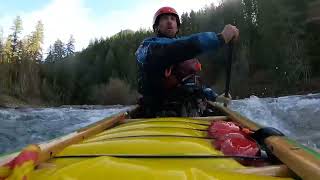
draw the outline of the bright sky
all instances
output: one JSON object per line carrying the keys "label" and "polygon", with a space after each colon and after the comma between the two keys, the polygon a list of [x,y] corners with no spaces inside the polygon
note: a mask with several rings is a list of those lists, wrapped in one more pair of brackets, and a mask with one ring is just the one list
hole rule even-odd
{"label": "bright sky", "polygon": [[0,0],[0,28],[3,29],[5,38],[10,33],[10,29],[16,16],[20,15],[23,22],[23,36],[34,30],[37,21],[40,20],[43,22],[45,30],[44,45],[43,43],[44,52],[46,52],[49,45],[53,43],[58,38],[65,42],[69,39],[71,33],[76,40],[76,51],[86,47],[91,39],[111,36],[122,30],[128,29],[135,30],[142,28],[146,29],[151,28],[153,15],[161,6],[173,6],[180,14],[194,10],[198,10],[210,4],[219,2],[219,0]]}

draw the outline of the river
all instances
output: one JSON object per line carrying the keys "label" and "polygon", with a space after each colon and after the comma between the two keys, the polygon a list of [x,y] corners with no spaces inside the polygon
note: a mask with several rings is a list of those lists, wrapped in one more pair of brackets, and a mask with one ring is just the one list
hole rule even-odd
{"label": "river", "polygon": [[[122,111],[126,111],[129,107],[119,106],[64,106],[56,108],[22,108],[18,109],[8,108],[0,109],[0,154],[6,153],[18,150],[28,144],[43,142],[71,132],[79,128],[100,120],[105,117],[113,115]],[[245,99],[232,101],[230,108],[236,111],[263,125],[275,127],[291,138],[305,145],[315,149],[320,149],[320,94],[311,94],[307,95],[290,96],[275,98],[259,98],[255,96]]]}

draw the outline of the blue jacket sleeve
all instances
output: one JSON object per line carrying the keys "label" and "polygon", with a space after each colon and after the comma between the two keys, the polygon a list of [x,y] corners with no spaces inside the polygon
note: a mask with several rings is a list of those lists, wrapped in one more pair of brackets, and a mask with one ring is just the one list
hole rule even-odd
{"label": "blue jacket sleeve", "polygon": [[180,38],[173,39],[160,37],[149,38],[144,40],[138,49],[136,53],[138,63],[146,68],[154,70],[158,69],[164,69],[172,65],[195,57],[210,50],[214,50],[220,47],[222,43],[217,36],[217,34],[212,32],[206,32],[204,33],[200,33]]}

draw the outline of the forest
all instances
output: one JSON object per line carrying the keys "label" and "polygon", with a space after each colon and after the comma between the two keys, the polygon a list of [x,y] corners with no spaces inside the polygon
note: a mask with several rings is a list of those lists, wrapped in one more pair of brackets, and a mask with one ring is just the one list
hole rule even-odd
{"label": "forest", "polygon": [[[13,23],[10,34],[5,38],[0,30],[0,104],[4,97],[13,97],[29,104],[44,105],[83,104],[134,104],[139,95],[136,90],[137,86],[137,71],[135,53],[142,40],[154,35],[151,29],[143,29],[133,32],[129,27],[113,36],[92,40],[86,48],[79,52],[75,52],[74,45],[76,41],[71,35],[68,42],[63,42],[58,39],[50,47],[47,54],[42,47],[45,28],[40,20],[31,34],[22,37],[23,25],[23,17],[17,16]],[[181,27],[179,36],[186,36],[194,33],[211,31],[219,33],[227,23],[235,25],[240,29],[240,40],[235,43],[231,82],[231,94],[236,99],[255,95],[261,97],[270,97],[294,94],[304,94],[320,91],[320,25],[308,21],[308,10],[312,0],[224,0],[219,6],[212,5],[204,7],[200,10],[181,14]],[[223,93],[225,80],[225,66],[226,52],[224,47],[217,52],[210,52],[199,57],[203,67],[201,74],[204,82],[215,89],[219,93]]]}

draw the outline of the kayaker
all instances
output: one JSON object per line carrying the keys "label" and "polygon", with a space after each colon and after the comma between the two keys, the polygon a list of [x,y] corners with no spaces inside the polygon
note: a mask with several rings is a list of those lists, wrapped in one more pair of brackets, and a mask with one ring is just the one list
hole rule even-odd
{"label": "kayaker", "polygon": [[[186,76],[190,74],[199,72],[201,69],[201,64],[195,57],[211,50],[217,49],[228,43],[233,39],[238,39],[239,35],[239,31],[234,25],[226,25],[221,33],[217,34],[213,32],[207,32],[195,34],[184,37],[177,37],[181,23],[177,11],[171,7],[161,7],[155,14],[153,20],[153,29],[156,36],[144,40],[136,52],[136,56],[138,67],[138,92],[143,95],[143,104],[149,107],[153,112],[158,110],[162,102],[168,95],[172,89],[179,85],[180,81]],[[203,88],[205,93],[210,100],[223,99],[221,95],[219,98],[216,93],[209,88]]]}

